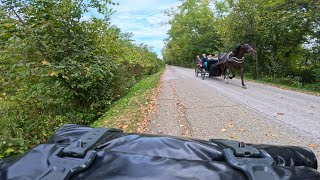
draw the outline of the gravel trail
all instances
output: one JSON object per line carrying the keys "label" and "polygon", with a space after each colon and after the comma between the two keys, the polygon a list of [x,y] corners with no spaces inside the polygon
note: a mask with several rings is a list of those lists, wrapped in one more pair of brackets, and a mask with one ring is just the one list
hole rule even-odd
{"label": "gravel trail", "polygon": [[151,116],[151,121],[145,133],[190,137],[207,140],[213,138],[226,138],[251,143],[285,145],[307,146],[312,149],[320,161],[320,97],[282,89],[251,82],[245,82],[248,89],[242,89],[240,80],[235,79],[229,80],[230,84],[226,84],[221,77],[203,79],[195,77],[193,69],[184,68],[172,66],[167,66],[166,70],[161,80],[162,86],[158,100],[158,108],[155,113]]}

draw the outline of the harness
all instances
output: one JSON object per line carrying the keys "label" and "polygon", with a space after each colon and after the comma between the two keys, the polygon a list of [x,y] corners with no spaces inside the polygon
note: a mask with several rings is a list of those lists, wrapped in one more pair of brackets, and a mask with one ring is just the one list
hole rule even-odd
{"label": "harness", "polygon": [[244,62],[244,57],[241,58],[241,59],[234,57],[231,58],[226,61],[233,61],[240,64]]}
{"label": "harness", "polygon": [[226,57],[228,57],[228,59],[224,59],[226,60],[218,58],[218,62],[213,65],[217,65],[222,64],[228,61],[232,61],[237,63],[240,64],[244,62],[244,57],[243,57],[240,59],[236,57],[233,57],[229,58],[232,53],[231,51],[230,53],[228,53]]}

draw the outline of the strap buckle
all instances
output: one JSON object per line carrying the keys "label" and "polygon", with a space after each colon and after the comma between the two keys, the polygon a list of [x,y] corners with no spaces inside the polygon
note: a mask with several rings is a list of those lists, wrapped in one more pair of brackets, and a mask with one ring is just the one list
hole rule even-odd
{"label": "strap buckle", "polygon": [[122,131],[117,129],[99,128],[94,128],[89,131],[80,137],[77,141],[72,143],[68,146],[64,148],[62,147],[58,148],[48,159],[50,165],[46,171],[41,174],[38,178],[38,180],[65,180],[70,178],[74,174],[80,171],[82,171],[89,167],[95,158],[97,153],[94,149],[103,141],[114,134]]}
{"label": "strap buckle", "polygon": [[274,170],[272,166],[274,166],[275,162],[271,156],[267,152],[263,150],[259,150],[253,147],[245,145],[243,142],[221,139],[212,139],[209,141],[215,143],[223,148],[222,152],[228,164],[233,167],[243,172],[247,176],[249,180],[271,180],[269,179],[277,180],[281,179]]}
{"label": "strap buckle", "polygon": [[90,166],[96,156],[96,151],[92,150],[88,151],[88,152],[84,158],[76,158],[64,156],[63,152],[64,148],[58,148],[49,158],[50,167],[43,173],[39,176],[38,180],[65,180],[70,178],[73,174],[83,170]]}

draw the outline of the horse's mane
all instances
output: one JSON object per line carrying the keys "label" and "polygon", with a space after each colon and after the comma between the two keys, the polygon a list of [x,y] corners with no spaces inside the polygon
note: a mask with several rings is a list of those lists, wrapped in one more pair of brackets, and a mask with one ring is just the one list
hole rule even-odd
{"label": "horse's mane", "polygon": [[241,46],[237,46],[235,50],[233,51],[232,52],[232,56],[236,56],[240,50]]}

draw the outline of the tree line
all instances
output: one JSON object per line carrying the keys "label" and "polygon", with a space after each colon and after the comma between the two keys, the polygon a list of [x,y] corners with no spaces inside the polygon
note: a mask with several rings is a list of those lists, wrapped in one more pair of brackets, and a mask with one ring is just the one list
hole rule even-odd
{"label": "tree line", "polygon": [[171,26],[166,41],[166,45],[162,52],[165,61],[169,64],[191,67],[195,65],[195,55],[205,53],[217,54],[231,51],[239,45],[247,43],[254,47],[258,51],[258,56],[255,60],[246,56],[246,67],[245,71],[247,75],[256,79],[267,78],[274,80],[281,80],[282,83],[291,82],[295,83],[299,86],[303,86],[312,83],[315,90],[320,91],[320,55],[320,2],[316,0],[246,0],[181,0],[182,5],[176,8],[168,10],[166,14],[172,18],[168,22]]}
{"label": "tree line", "polygon": [[[119,28],[111,25],[110,16],[113,12],[112,7],[115,3],[109,0],[98,1],[94,0],[56,0],[52,1],[42,0],[2,0],[0,4],[0,111],[0,157],[21,153],[40,142],[44,142],[58,126],[68,123],[74,123],[88,125],[99,118],[117,100],[122,96],[138,81],[143,77],[159,71],[164,65],[149,46],[142,44],[138,45],[133,42],[131,34],[121,32]],[[93,10],[97,11],[104,18],[85,18],[88,12]]]}

